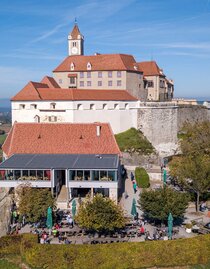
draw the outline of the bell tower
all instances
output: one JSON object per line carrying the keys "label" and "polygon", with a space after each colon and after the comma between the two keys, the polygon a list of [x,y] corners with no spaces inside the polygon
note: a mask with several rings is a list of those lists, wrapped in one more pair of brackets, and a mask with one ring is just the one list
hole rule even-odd
{"label": "bell tower", "polygon": [[84,55],[84,38],[82,34],[81,34],[78,26],[77,23],[76,18],[75,21],[74,26],[71,32],[68,36],[68,54],[69,56],[76,55]]}

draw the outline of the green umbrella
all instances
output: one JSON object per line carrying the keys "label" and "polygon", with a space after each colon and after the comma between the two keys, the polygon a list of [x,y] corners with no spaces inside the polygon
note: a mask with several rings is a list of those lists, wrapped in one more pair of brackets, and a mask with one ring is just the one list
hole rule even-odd
{"label": "green umbrella", "polygon": [[76,214],[76,202],[75,198],[72,202],[72,212],[73,220]]}
{"label": "green umbrella", "polygon": [[131,211],[131,216],[132,214],[134,218],[135,217],[137,213],[136,206],[136,201],[134,197],[133,199]]}
{"label": "green umbrella", "polygon": [[168,233],[169,239],[172,239],[173,223],[173,217],[171,213],[169,213],[168,220]]}
{"label": "green umbrella", "polygon": [[164,186],[166,184],[167,174],[166,169],[164,169],[163,172],[163,180]]}
{"label": "green umbrella", "polygon": [[52,229],[53,224],[52,221],[53,223],[52,218],[52,211],[51,207],[48,207],[47,212],[47,221],[46,222],[47,228]]}

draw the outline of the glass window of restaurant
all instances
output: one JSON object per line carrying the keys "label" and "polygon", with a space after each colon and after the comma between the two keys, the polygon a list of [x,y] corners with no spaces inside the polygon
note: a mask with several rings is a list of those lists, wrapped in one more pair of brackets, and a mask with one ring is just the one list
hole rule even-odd
{"label": "glass window of restaurant", "polygon": [[21,170],[14,170],[14,176],[17,181],[21,176]]}
{"label": "glass window of restaurant", "polygon": [[43,180],[43,171],[41,170],[37,170],[37,179],[39,180]]}
{"label": "glass window of restaurant", "polygon": [[116,172],[114,171],[108,171],[108,180],[111,181],[116,181]]}

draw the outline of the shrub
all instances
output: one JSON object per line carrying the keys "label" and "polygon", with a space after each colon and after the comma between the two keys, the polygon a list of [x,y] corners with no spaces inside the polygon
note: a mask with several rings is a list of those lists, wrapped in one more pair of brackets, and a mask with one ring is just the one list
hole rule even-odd
{"label": "shrub", "polygon": [[135,176],[138,187],[143,188],[148,188],[150,186],[149,177],[148,173],[147,172],[144,168],[137,167],[135,170]]}

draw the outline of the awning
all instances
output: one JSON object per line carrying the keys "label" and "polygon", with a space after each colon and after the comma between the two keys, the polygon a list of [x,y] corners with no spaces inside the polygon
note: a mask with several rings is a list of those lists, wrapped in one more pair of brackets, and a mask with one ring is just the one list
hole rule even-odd
{"label": "awning", "polygon": [[118,155],[107,155],[109,154],[101,155],[79,154],[15,154],[0,164],[0,170],[9,169],[13,170],[18,169],[24,170],[37,169],[37,170],[42,169],[47,169],[45,170],[54,169],[87,169],[91,170],[102,169],[111,169],[115,170],[118,169],[119,163],[119,159]]}

